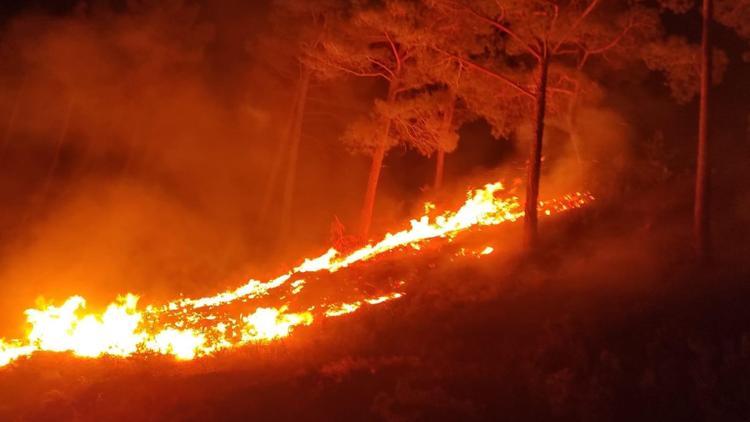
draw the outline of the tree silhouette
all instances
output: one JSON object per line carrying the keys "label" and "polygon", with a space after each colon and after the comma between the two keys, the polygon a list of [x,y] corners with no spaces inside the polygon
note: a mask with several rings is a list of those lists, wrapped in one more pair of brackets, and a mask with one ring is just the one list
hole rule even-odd
{"label": "tree silhouette", "polygon": [[424,44],[421,39],[422,33],[416,29],[427,22],[423,15],[428,9],[415,2],[390,0],[382,2],[353,3],[346,11],[342,11],[336,24],[329,27],[319,49],[308,60],[318,71],[367,78],[378,78],[386,82],[387,86],[385,98],[376,101],[370,115],[353,123],[343,137],[350,149],[367,154],[371,157],[371,162],[367,185],[361,212],[359,234],[366,240],[370,231],[377,190],[383,162],[389,150],[402,141],[425,154],[435,150],[437,139],[434,134],[436,129],[435,111],[415,93],[422,92],[425,80],[420,77],[425,73],[419,70],[420,56],[424,51]]}
{"label": "tree silhouette", "polygon": [[[306,107],[311,82],[314,76],[313,71],[303,59],[321,42],[326,23],[330,16],[342,7],[343,2],[335,0],[316,0],[301,2],[286,0],[274,0],[272,21],[284,24],[277,26],[278,32],[275,36],[264,39],[266,50],[273,52],[275,60],[282,62],[286,69],[278,70],[280,74],[289,69],[293,69],[294,91],[284,133],[279,143],[273,159],[260,210],[260,220],[262,224],[267,218],[272,206],[277,183],[283,166],[285,166],[281,195],[282,199],[280,212],[281,220],[279,239],[283,241],[288,237],[291,226],[294,190]],[[290,32],[289,27],[295,28]]]}
{"label": "tree silhouette", "polygon": [[[440,191],[444,181],[445,163],[446,155],[452,152],[457,148],[459,140],[458,130],[464,122],[470,119],[472,115],[466,107],[466,103],[461,96],[461,86],[471,82],[471,78],[466,81],[464,67],[460,62],[453,60],[447,60],[440,56],[436,56],[431,48],[425,50],[424,65],[420,66],[428,73],[425,78],[429,82],[438,86],[443,93],[442,98],[437,99],[439,110],[440,127],[435,152],[435,169],[433,181],[433,191]],[[434,46],[434,42],[429,45]]]}
{"label": "tree silhouette", "polygon": [[[685,40],[669,39],[666,51],[667,57],[658,62],[657,68],[667,71],[678,99],[686,102],[694,97],[696,93],[700,93],[694,205],[693,220],[693,242],[696,256],[700,263],[708,263],[711,259],[711,218],[710,214],[711,202],[711,122],[712,84],[720,82],[728,60],[724,53],[714,48],[713,31],[714,22],[718,22],[734,30],[741,38],[750,39],[750,0],[703,0],[700,6],[701,20],[701,47],[690,46]],[[698,6],[694,0],[661,0],[662,6],[674,12],[685,13]],[[673,63],[684,63],[683,67],[676,71]],[[681,51],[683,56],[681,60],[674,56],[675,51]]]}
{"label": "tree silhouette", "polygon": [[583,69],[592,57],[605,55],[617,48],[636,33],[653,25],[653,14],[641,7],[627,3],[597,0],[552,2],[543,0],[487,1],[433,0],[432,4],[443,13],[444,19],[453,21],[453,25],[448,27],[453,34],[471,34],[481,40],[482,50],[471,52],[460,45],[446,44],[442,49],[445,53],[462,61],[468,68],[499,80],[533,103],[534,138],[529,150],[525,212],[526,245],[533,250],[538,238],[537,209],[539,194],[544,132],[550,92],[572,94],[570,73],[572,69]]}

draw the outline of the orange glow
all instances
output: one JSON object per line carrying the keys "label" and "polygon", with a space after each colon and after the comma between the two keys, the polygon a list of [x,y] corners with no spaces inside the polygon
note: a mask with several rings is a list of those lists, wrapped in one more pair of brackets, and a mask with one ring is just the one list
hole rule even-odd
{"label": "orange glow", "polygon": [[189,360],[194,358],[199,351],[205,351],[204,346],[206,341],[204,336],[189,329],[184,331],[169,328],[160,332],[145,344],[146,349],[157,353],[174,355],[177,360]]}
{"label": "orange glow", "polygon": [[313,320],[313,316],[308,312],[297,314],[289,314],[285,313],[286,309],[264,308],[258,308],[253,314],[246,317],[243,320],[246,324],[243,330],[242,338],[244,342],[258,342],[269,341],[288,336],[294,326],[301,325],[310,325]]}
{"label": "orange glow", "polygon": [[364,304],[375,305],[403,297],[404,294],[400,293],[392,293],[392,294],[371,298],[363,299],[363,300],[350,303],[343,303],[329,306],[325,312],[325,316],[330,317],[335,317],[352,313],[361,308]]}
{"label": "orange glow", "polygon": [[90,314],[81,316],[79,312],[85,308],[86,301],[82,297],[76,296],[69,299],[60,307],[51,306],[43,310],[30,309],[26,311],[27,319],[32,328],[28,335],[29,344],[40,350],[59,352],[70,351],[80,357],[96,357],[106,354],[116,356],[127,356],[136,352],[138,344],[142,342],[144,335],[136,332],[142,316],[136,309],[138,298],[133,295],[128,295],[109,305],[101,316]]}
{"label": "orange glow", "polygon": [[[419,250],[425,241],[437,238],[452,239],[463,231],[479,226],[489,226],[516,221],[524,215],[518,197],[498,197],[504,191],[502,183],[494,183],[468,193],[466,202],[455,212],[446,212],[433,218],[434,204],[425,204],[425,215],[411,221],[408,229],[384,235],[383,239],[346,254],[331,249],[316,258],[307,259],[287,273],[265,282],[252,279],[239,288],[203,298],[177,300],[161,306],[148,306],[142,311],[137,310],[138,296],[128,294],[109,305],[102,314],[85,313],[86,300],[79,296],[72,297],[59,306],[49,306],[25,311],[29,330],[24,340],[0,341],[0,367],[37,351],[68,352],[80,357],[95,358],[103,355],[125,357],[140,353],[154,353],[174,356],[177,360],[187,360],[250,343],[264,343],[289,336],[296,327],[311,325],[315,319],[347,315],[367,305],[376,305],[403,297],[404,293],[394,292],[374,297],[363,297],[348,303],[328,305],[324,302],[300,312],[288,312],[289,302],[276,307],[258,307],[251,313],[233,317],[222,311],[223,307],[236,304],[247,310],[247,301],[268,296],[276,289],[284,291],[277,299],[283,300],[287,291],[293,296],[300,294],[307,285],[301,274],[323,271],[333,273],[357,263],[368,261],[387,252],[406,247]],[[587,193],[574,193],[555,200],[540,202],[540,214],[549,215],[584,206],[594,198]],[[494,253],[494,247],[489,246],[468,255],[480,257]],[[462,248],[457,255],[467,255]]]}

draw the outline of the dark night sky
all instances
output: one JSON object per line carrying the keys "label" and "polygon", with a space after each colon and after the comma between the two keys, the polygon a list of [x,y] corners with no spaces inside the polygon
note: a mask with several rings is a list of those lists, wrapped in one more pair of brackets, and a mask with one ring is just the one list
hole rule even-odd
{"label": "dark night sky", "polygon": [[0,3],[0,16],[5,19],[25,10],[42,10],[51,13],[64,13],[72,9],[79,1],[74,0],[7,0]]}

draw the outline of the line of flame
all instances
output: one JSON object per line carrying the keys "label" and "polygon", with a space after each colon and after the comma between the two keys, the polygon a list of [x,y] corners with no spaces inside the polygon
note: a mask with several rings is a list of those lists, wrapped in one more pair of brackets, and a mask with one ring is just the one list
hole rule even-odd
{"label": "line of flame", "polygon": [[[273,308],[258,308],[252,313],[236,319],[209,314],[204,311],[235,302],[265,296],[294,278],[292,294],[300,293],[305,281],[294,276],[321,271],[336,272],[355,263],[366,261],[397,248],[410,245],[419,250],[420,242],[436,238],[452,238],[462,231],[477,226],[486,226],[515,221],[524,216],[518,197],[498,198],[497,193],[503,191],[502,183],[494,183],[468,193],[466,202],[458,211],[445,213],[431,220],[428,214],[435,206],[427,203],[424,216],[411,221],[410,228],[385,235],[383,239],[347,254],[331,249],[317,258],[307,259],[287,273],[266,282],[251,280],[239,288],[208,297],[193,299],[182,298],[159,307],[147,306],[143,312],[137,309],[138,296],[130,294],[120,297],[101,314],[84,314],[86,300],[79,296],[71,297],[63,305],[26,310],[26,316],[30,329],[25,340],[0,341],[0,367],[37,351],[70,352],[77,356],[93,358],[105,355],[124,357],[139,353],[150,353],[171,355],[178,359],[186,360],[248,343],[265,342],[288,336],[296,326],[310,325],[316,317],[311,310],[298,313],[287,312],[287,307]],[[365,304],[374,305],[403,297],[402,292],[320,308],[320,317],[334,317],[354,312]],[[574,193],[552,201],[540,202],[540,211],[545,215],[582,207],[594,198],[588,193]],[[171,324],[148,325],[165,315],[175,316],[178,320]],[[473,255],[480,256],[492,253],[493,249],[489,246]],[[200,323],[201,327],[183,328]]]}

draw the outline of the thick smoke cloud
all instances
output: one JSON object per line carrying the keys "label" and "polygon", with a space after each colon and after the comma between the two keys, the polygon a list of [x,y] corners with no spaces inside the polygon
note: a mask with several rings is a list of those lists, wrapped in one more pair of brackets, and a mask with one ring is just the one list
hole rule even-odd
{"label": "thick smoke cloud", "polygon": [[[129,289],[161,298],[166,291],[192,293],[206,288],[207,281],[217,285],[247,267],[253,256],[255,205],[267,155],[279,125],[273,112],[285,102],[287,94],[282,89],[274,99],[252,78],[262,71],[243,48],[254,33],[236,34],[239,22],[219,22],[197,6],[187,8],[180,2],[164,2],[160,5],[122,13],[107,9],[80,10],[62,18],[30,13],[14,19],[5,26],[2,43],[2,114],[7,120],[2,123],[3,203],[2,229],[4,240],[1,274],[2,306],[15,316],[41,293],[58,299],[76,292],[106,300]],[[240,45],[223,45],[222,31],[234,31]],[[243,72],[223,72],[217,67],[227,63]],[[278,81],[265,80],[266,87],[279,88]]]}

